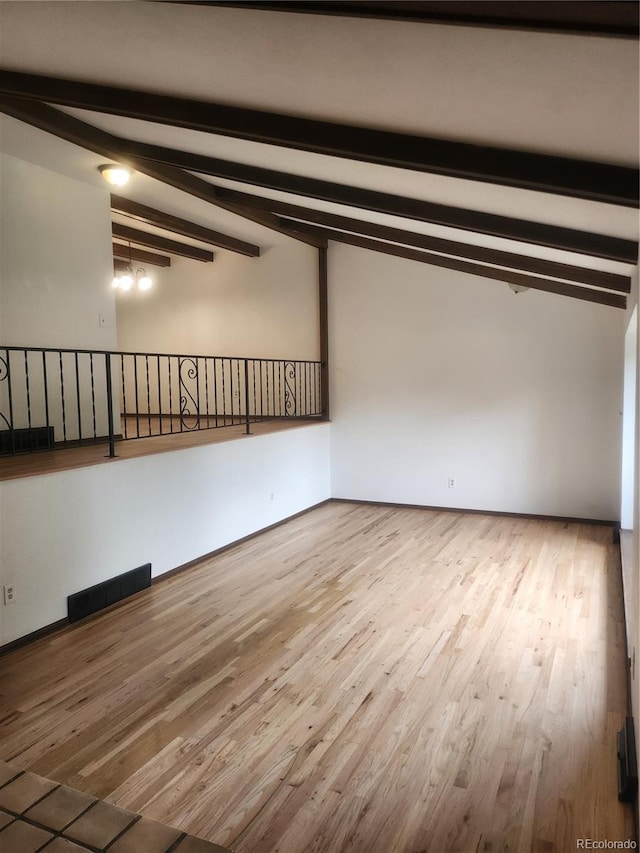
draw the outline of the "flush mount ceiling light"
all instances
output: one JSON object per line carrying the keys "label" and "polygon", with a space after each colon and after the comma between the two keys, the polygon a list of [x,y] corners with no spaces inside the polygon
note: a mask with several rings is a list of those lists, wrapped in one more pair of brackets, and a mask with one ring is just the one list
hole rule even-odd
{"label": "flush mount ceiling light", "polygon": [[104,179],[110,184],[114,186],[124,186],[129,180],[131,176],[131,171],[129,168],[115,164],[103,164],[98,167],[98,169]]}
{"label": "flush mount ceiling light", "polygon": [[511,283],[508,283],[508,287],[516,294],[528,291],[530,288],[526,286],[519,285]]}

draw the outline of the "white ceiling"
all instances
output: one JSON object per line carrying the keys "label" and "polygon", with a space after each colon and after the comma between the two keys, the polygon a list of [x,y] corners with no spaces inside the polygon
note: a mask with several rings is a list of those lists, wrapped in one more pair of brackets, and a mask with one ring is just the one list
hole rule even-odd
{"label": "white ceiling", "polygon": [[636,41],[543,33],[444,26],[144,2],[1,2],[0,54],[3,67],[332,120],[462,140],[633,165],[638,163],[638,54]]}
{"label": "white ceiling", "polygon": [[[638,166],[638,43],[631,40],[444,26],[140,2],[62,2],[0,2],[0,62],[5,68],[214,101],[367,126]],[[67,110],[90,123],[124,137],[259,166],[421,199],[632,239],[638,236],[638,213],[629,208],[346,160],[79,110]],[[364,211],[211,178],[213,183],[414,231],[619,272],[631,269],[616,263]],[[266,247],[273,238],[269,230],[138,174],[124,193],[136,200]],[[96,167],[104,159],[10,119],[2,119],[0,145],[7,152],[83,180],[99,183]]]}

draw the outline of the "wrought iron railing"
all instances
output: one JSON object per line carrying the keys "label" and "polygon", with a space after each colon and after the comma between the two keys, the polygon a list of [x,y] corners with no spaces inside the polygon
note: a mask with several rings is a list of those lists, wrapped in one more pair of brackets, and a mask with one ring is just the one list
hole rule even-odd
{"label": "wrought iron railing", "polygon": [[0,347],[0,455],[107,442],[110,455],[115,455],[116,441],[240,425],[249,433],[251,423],[268,419],[322,417],[322,365],[320,361],[264,359],[234,357],[20,347]]}

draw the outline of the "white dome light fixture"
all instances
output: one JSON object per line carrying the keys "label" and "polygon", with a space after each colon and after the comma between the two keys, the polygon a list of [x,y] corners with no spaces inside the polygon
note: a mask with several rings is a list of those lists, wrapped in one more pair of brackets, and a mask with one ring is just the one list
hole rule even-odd
{"label": "white dome light fixture", "polygon": [[116,164],[103,164],[98,167],[98,169],[103,178],[111,185],[120,187],[126,185],[130,178],[132,173],[129,168]]}

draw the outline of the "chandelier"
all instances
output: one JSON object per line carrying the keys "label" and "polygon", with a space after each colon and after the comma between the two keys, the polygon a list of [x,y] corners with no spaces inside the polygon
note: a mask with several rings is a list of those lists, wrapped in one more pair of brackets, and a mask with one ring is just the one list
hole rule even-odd
{"label": "chandelier", "polygon": [[112,283],[113,288],[128,292],[135,286],[139,291],[147,291],[151,289],[153,285],[153,281],[147,274],[144,268],[133,269],[131,255],[131,245],[129,241],[129,259],[127,267],[124,270],[116,271]]}

